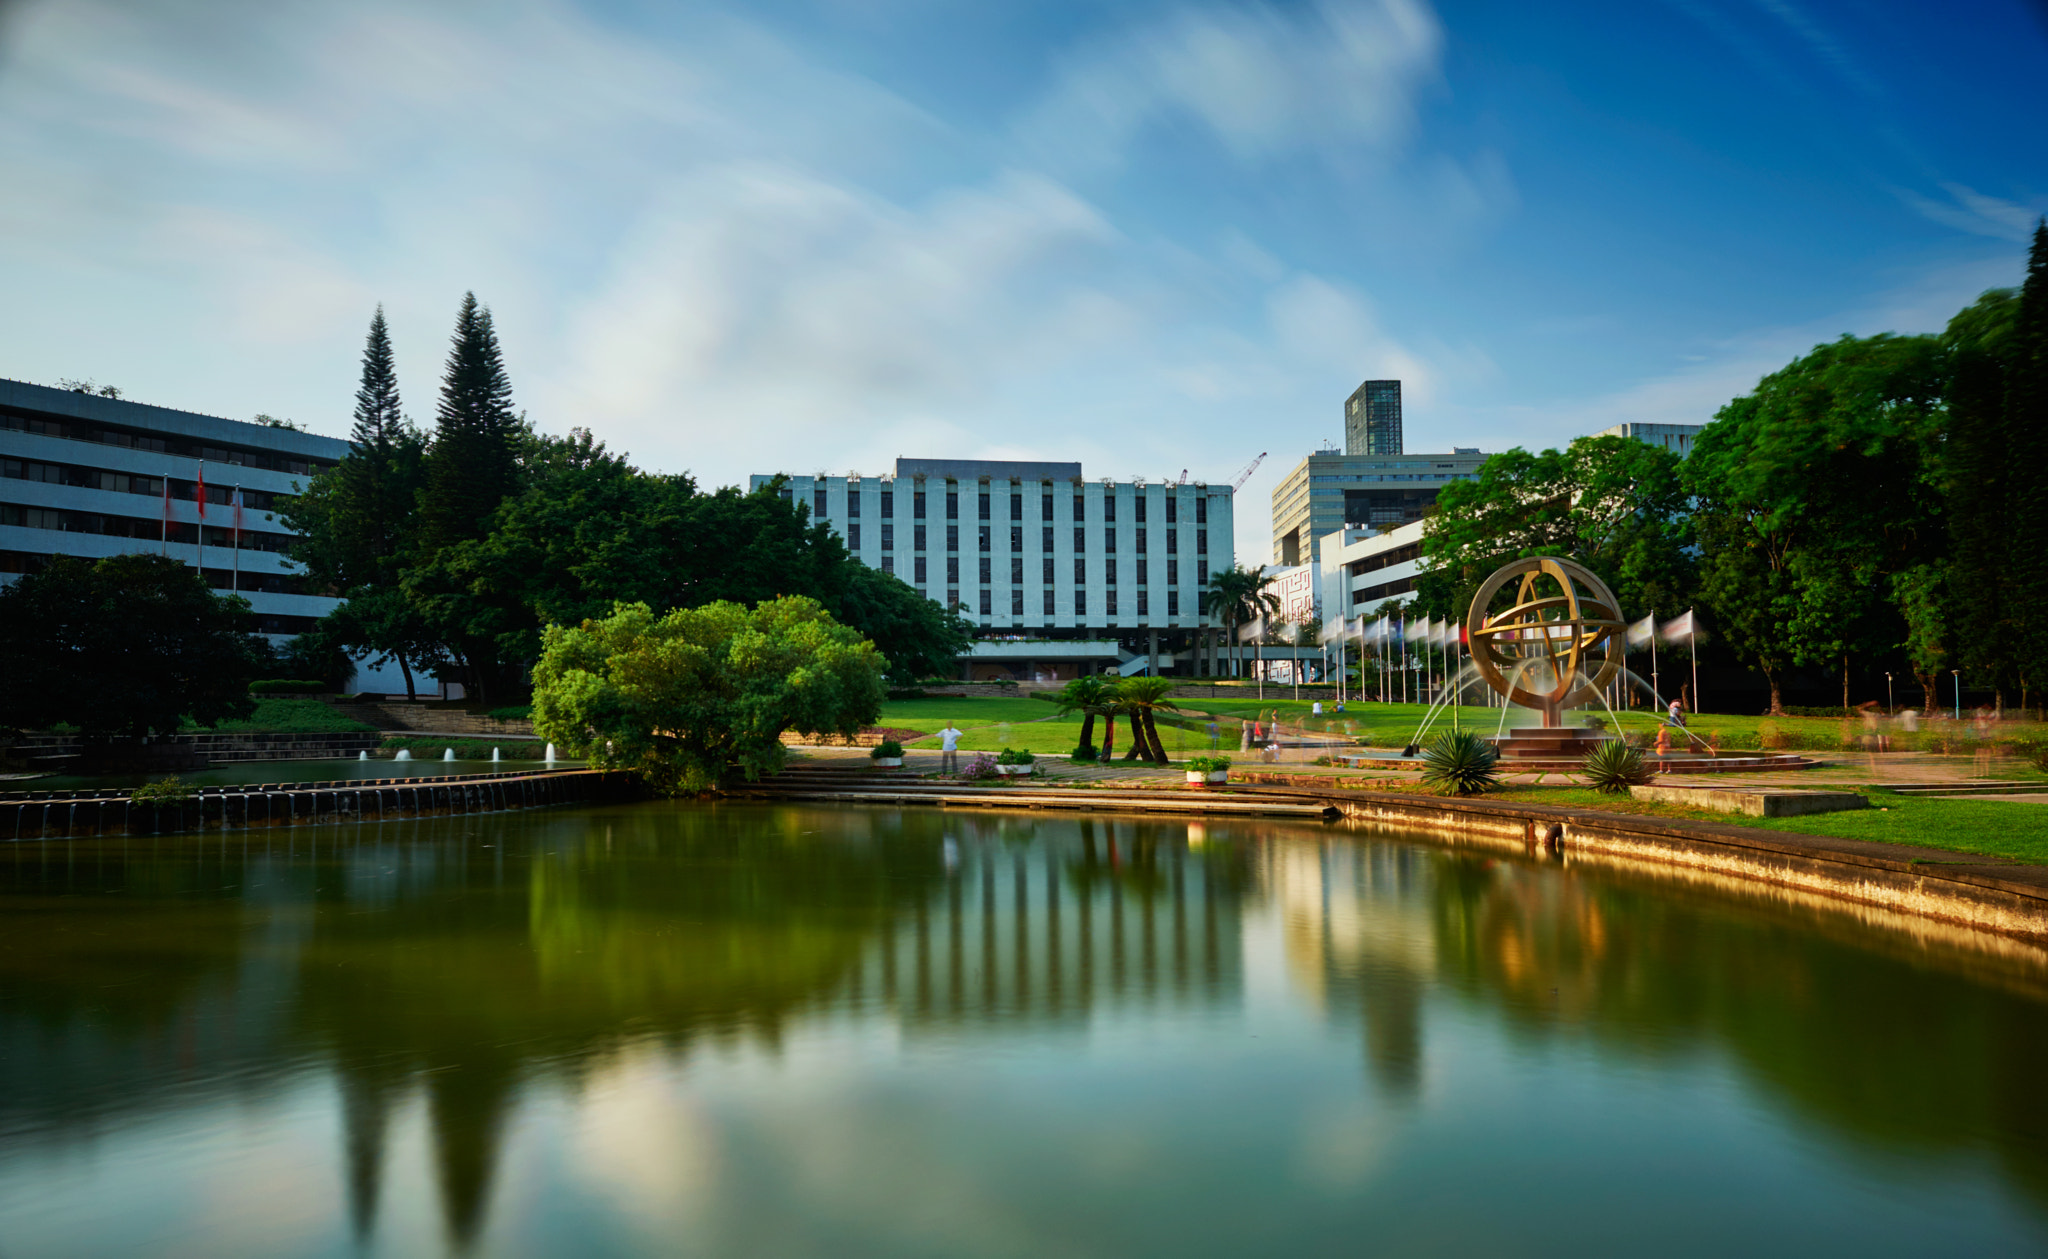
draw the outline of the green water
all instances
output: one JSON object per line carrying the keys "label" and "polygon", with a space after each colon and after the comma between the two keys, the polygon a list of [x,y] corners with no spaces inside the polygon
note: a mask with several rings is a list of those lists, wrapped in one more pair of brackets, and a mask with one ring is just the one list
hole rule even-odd
{"label": "green water", "polygon": [[[444,760],[429,752],[402,761],[383,754],[369,759],[340,758],[288,761],[259,761],[222,764],[175,774],[119,773],[95,775],[44,775],[0,783],[0,787],[15,790],[51,791],[81,789],[96,790],[136,786],[170,776],[196,786],[249,785],[322,781],[421,777],[538,770],[549,767],[541,760]],[[576,768],[583,763],[558,759],[553,768]]]}
{"label": "green water", "polygon": [[665,1255],[836,1256],[2021,1254],[2048,1251],[2048,968],[2036,953],[1927,928],[1900,931],[1758,894],[1471,856],[1334,827],[791,807],[651,805],[145,840],[0,847],[0,1255]]}

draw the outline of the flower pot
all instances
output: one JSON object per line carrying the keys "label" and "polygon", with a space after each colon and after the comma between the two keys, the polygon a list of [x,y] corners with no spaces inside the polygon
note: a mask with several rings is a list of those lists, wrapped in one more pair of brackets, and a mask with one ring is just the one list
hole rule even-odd
{"label": "flower pot", "polygon": [[1186,783],[1200,785],[1209,781],[1209,775],[1203,771],[1190,770],[1185,773]]}
{"label": "flower pot", "polygon": [[1211,771],[1207,776],[1207,782],[1214,784],[1218,784],[1227,783],[1229,775],[1229,770],[1220,770],[1218,771]]}
{"label": "flower pot", "polygon": [[1020,765],[1006,765],[998,764],[995,768],[1000,776],[1030,776],[1036,766],[1030,764]]}
{"label": "flower pot", "polygon": [[873,766],[893,768],[902,766],[904,762],[904,757],[879,757],[870,759]]}

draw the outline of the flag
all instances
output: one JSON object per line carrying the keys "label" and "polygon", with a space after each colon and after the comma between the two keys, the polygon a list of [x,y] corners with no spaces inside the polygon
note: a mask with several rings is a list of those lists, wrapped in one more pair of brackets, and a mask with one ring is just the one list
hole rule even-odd
{"label": "flag", "polygon": [[1693,637],[1696,633],[1695,616],[1689,609],[1686,613],[1666,623],[1662,628],[1662,634],[1666,642],[1675,644]]}
{"label": "flag", "polygon": [[162,510],[162,540],[167,544],[168,528],[171,518],[171,510],[168,478],[163,478]]}
{"label": "flag", "polygon": [[233,513],[232,524],[238,546],[239,535],[243,527],[243,509],[244,505],[242,492],[239,486],[233,491],[232,500]]}
{"label": "flag", "polygon": [[196,488],[197,511],[201,522],[205,517],[206,491],[203,468],[203,459],[198,464],[198,474]]}
{"label": "flag", "polygon": [[1627,644],[1630,650],[1640,649],[1648,645],[1656,630],[1653,613],[1639,622],[1629,625],[1626,632]]}

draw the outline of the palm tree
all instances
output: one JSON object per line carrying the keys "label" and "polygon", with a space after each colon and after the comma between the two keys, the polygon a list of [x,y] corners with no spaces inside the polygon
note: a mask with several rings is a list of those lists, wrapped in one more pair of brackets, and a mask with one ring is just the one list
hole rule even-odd
{"label": "palm tree", "polygon": [[1155,712],[1160,709],[1178,709],[1167,696],[1177,683],[1171,678],[1149,676],[1126,679],[1118,686],[1118,694],[1124,708],[1130,715],[1135,744],[1142,749],[1145,757],[1162,766],[1169,763],[1156,727]]}
{"label": "palm tree", "polygon": [[1097,716],[1102,714],[1114,688],[1111,684],[1096,676],[1077,677],[1067,683],[1058,694],[1056,702],[1061,716],[1077,710],[1085,715],[1080,737],[1080,746],[1093,748],[1094,724]]}
{"label": "palm tree", "polygon": [[1230,642],[1235,649],[1238,628],[1242,623],[1277,614],[1281,608],[1280,598],[1267,589],[1272,579],[1258,570],[1234,565],[1213,574],[1209,584],[1217,612],[1224,617],[1230,629]]}

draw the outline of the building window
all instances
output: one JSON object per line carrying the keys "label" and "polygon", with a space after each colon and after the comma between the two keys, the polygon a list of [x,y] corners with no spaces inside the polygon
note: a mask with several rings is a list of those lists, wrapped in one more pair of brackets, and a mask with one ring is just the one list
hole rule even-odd
{"label": "building window", "polygon": [[979,594],[979,611],[981,616],[986,617],[992,615],[992,592],[987,589],[982,589]]}
{"label": "building window", "polygon": [[852,550],[857,551],[861,548],[860,523],[850,523],[847,527],[848,546]]}
{"label": "building window", "polygon": [[779,497],[786,503],[793,503],[793,488],[785,484],[779,491]]}
{"label": "building window", "polygon": [[885,518],[891,518],[895,515],[894,508],[893,491],[885,489],[879,492],[880,514]]}
{"label": "building window", "polygon": [[1103,518],[1106,523],[1116,523],[1116,499],[1113,494],[1106,494],[1104,500],[1104,511]]}
{"label": "building window", "polygon": [[958,589],[948,589],[946,593],[946,604],[949,610],[957,612],[961,605],[960,595]]}
{"label": "building window", "polygon": [[927,539],[926,526],[920,524],[913,527],[913,549],[917,551],[923,551],[927,549]]}
{"label": "building window", "polygon": [[1141,494],[1134,500],[1134,519],[1136,523],[1144,524],[1147,520],[1148,500]]}
{"label": "building window", "polygon": [[1198,607],[1197,616],[1205,618],[1209,615],[1209,594],[1205,591],[1198,591]]}
{"label": "building window", "polygon": [[1165,502],[1165,519],[1168,524],[1176,523],[1178,515],[1178,499],[1173,497],[1168,497]]}
{"label": "building window", "polygon": [[1055,581],[1054,570],[1054,560],[1048,556],[1042,560],[1042,580],[1044,584],[1050,585]]}
{"label": "building window", "polygon": [[1148,560],[1141,558],[1135,561],[1136,567],[1136,582],[1140,585],[1149,585]]}
{"label": "building window", "polygon": [[1018,616],[1023,616],[1025,596],[1021,589],[1012,590],[1011,610],[1012,614]]}
{"label": "building window", "polygon": [[861,507],[862,493],[856,488],[849,486],[847,497],[848,510],[847,515],[849,519],[858,519],[861,515]]}
{"label": "building window", "polygon": [[1077,492],[1073,500],[1073,521],[1078,524],[1085,520],[1085,497]]}
{"label": "building window", "polygon": [[815,490],[815,517],[821,520],[828,517],[828,491],[821,487]]}
{"label": "building window", "polygon": [[1055,595],[1053,590],[1049,588],[1043,591],[1042,600],[1042,614],[1050,619],[1055,613]]}
{"label": "building window", "polygon": [[959,525],[948,524],[946,528],[946,549],[950,552],[957,552],[959,548]]}
{"label": "building window", "polygon": [[1141,588],[1136,593],[1137,603],[1136,612],[1140,617],[1148,615],[1149,607],[1148,590]]}
{"label": "building window", "polygon": [[884,552],[893,550],[894,537],[893,532],[893,523],[886,520],[881,524],[881,548]]}
{"label": "building window", "polygon": [[1169,555],[1177,554],[1177,529],[1169,528],[1166,531],[1166,550]]}
{"label": "building window", "polygon": [[913,495],[913,515],[916,520],[926,519],[926,494],[922,491],[915,491]]}
{"label": "building window", "polygon": [[1197,560],[1197,584],[1206,587],[1209,580],[1209,567],[1206,560]]}
{"label": "building window", "polygon": [[885,555],[881,557],[881,570],[886,574],[894,575],[894,557],[891,555]]}
{"label": "building window", "polygon": [[978,570],[979,574],[979,582],[984,585],[990,584],[992,580],[992,562],[990,558],[984,557],[979,560]]}
{"label": "building window", "polygon": [[1208,530],[1199,528],[1196,532],[1196,554],[1201,555],[1208,555]]}
{"label": "building window", "polygon": [[1112,554],[1116,553],[1117,548],[1116,543],[1116,530],[1107,528],[1104,532],[1105,544],[1104,548],[1106,552]]}
{"label": "building window", "polygon": [[1198,498],[1195,503],[1196,509],[1195,524],[1206,524],[1208,516],[1206,498]]}
{"label": "building window", "polygon": [[1020,522],[1023,518],[1023,497],[1021,493],[1013,493],[1010,498],[1010,520]]}
{"label": "building window", "polygon": [[1077,589],[1074,593],[1074,610],[1077,617],[1087,616],[1087,595],[1085,590]]}
{"label": "building window", "polygon": [[1014,525],[1010,530],[1010,551],[1020,553],[1023,549],[1023,527]]}
{"label": "building window", "polygon": [[991,526],[982,524],[979,528],[979,550],[984,553],[991,552]]}
{"label": "building window", "polygon": [[1046,525],[1042,530],[1042,551],[1049,554],[1054,550],[1054,528]]}
{"label": "building window", "polygon": [[1013,558],[1010,562],[1010,580],[1013,585],[1021,585],[1024,580],[1024,561],[1020,558]]}
{"label": "building window", "polygon": [[1041,521],[1052,521],[1054,517],[1054,499],[1052,494],[1048,493],[1042,496]]}
{"label": "building window", "polygon": [[1170,559],[1166,563],[1167,583],[1170,587],[1179,585],[1178,566],[1178,560]]}
{"label": "building window", "polygon": [[1116,590],[1112,589],[1105,592],[1105,616],[1114,618],[1118,615],[1118,595]]}
{"label": "building window", "polygon": [[1148,531],[1144,528],[1136,528],[1135,533],[1136,550],[1140,555],[1148,553]]}
{"label": "building window", "polygon": [[1085,528],[1077,526],[1074,530],[1074,549],[1077,553],[1085,552],[1086,546],[1085,539],[1086,535]]}
{"label": "building window", "polygon": [[991,496],[987,493],[981,493],[978,497],[978,518],[985,521],[991,519]]}
{"label": "building window", "polygon": [[959,580],[960,565],[957,556],[949,556],[947,560],[947,583],[952,584],[957,584]]}
{"label": "building window", "polygon": [[917,584],[922,585],[927,582],[927,559],[923,556],[917,556],[914,560],[914,576]]}
{"label": "building window", "polygon": [[1170,618],[1179,616],[1179,591],[1169,590],[1167,594],[1167,612]]}
{"label": "building window", "polygon": [[1086,575],[1086,560],[1078,557],[1074,561],[1074,584],[1078,586],[1085,585],[1087,580]]}
{"label": "building window", "polygon": [[1105,585],[1117,585],[1118,573],[1118,562],[1114,559],[1107,559],[1104,565],[1104,575]]}
{"label": "building window", "polygon": [[946,519],[956,521],[959,517],[959,493],[949,491],[946,495]]}

